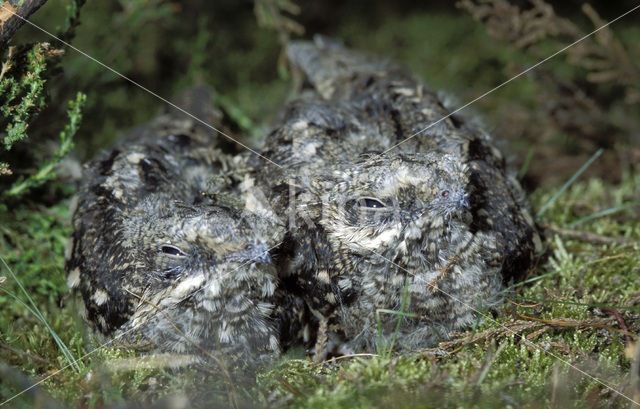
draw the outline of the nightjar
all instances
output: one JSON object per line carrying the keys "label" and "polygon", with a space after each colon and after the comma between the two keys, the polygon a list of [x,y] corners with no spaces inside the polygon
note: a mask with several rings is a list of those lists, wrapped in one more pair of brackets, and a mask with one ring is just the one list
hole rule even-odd
{"label": "nightjar", "polygon": [[[373,349],[378,342],[392,336],[398,316],[379,312],[405,309],[397,345],[401,350],[427,346],[447,337],[448,332],[472,323],[476,309],[497,303],[504,283],[528,271],[541,244],[518,183],[508,174],[504,160],[487,135],[468,126],[462,119],[449,113],[434,93],[399,66],[349,50],[323,38],[312,42],[294,42],[287,47],[288,58],[303,77],[300,96],[288,104],[267,140],[263,154],[283,166],[255,173],[256,183],[269,193],[271,206],[289,225],[279,269],[288,288],[304,298],[320,323],[320,333],[339,334],[346,343],[341,350]],[[324,355],[335,346],[319,345]]]}
{"label": "nightjar", "polygon": [[[79,293],[83,300],[80,307],[90,325],[106,338],[114,337],[123,342],[151,342],[157,351],[191,353],[201,356],[220,355],[244,362],[260,362],[278,355],[280,348],[280,328],[283,303],[295,303],[288,294],[278,294],[278,279],[270,251],[283,238],[284,228],[276,219],[243,210],[243,203],[237,189],[237,158],[221,152],[214,134],[191,119],[169,110],[147,125],[124,137],[114,150],[103,154],[85,166],[85,181],[77,193],[77,203],[73,212],[73,235],[69,244],[66,266],[69,287]],[[291,316],[293,311],[287,310],[285,316]],[[201,103],[210,106],[210,99]]]}

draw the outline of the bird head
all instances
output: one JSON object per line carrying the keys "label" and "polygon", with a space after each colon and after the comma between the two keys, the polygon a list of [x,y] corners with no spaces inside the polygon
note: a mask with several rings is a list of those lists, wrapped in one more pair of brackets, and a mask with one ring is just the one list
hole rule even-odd
{"label": "bird head", "polygon": [[363,256],[368,255],[372,252],[393,255],[415,246],[426,247],[430,240],[436,240],[444,235],[452,223],[468,223],[470,218],[468,198],[468,172],[465,165],[451,156],[439,153],[423,154],[377,154],[361,156],[355,163],[341,163],[330,173],[322,176],[312,185],[323,205],[321,222],[333,243]]}

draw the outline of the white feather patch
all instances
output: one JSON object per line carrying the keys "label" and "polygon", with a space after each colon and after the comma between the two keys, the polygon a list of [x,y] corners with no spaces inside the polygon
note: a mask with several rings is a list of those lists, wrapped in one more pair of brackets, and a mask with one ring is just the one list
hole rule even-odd
{"label": "white feather patch", "polygon": [[178,297],[183,297],[197,288],[204,282],[204,276],[205,275],[201,274],[194,277],[188,278],[178,285],[175,290],[174,289],[171,296]]}
{"label": "white feather patch", "polygon": [[80,269],[77,267],[71,271],[67,278],[67,284],[70,289],[74,288],[79,284],[80,280]]}
{"label": "white feather patch", "polygon": [[104,304],[109,299],[108,294],[104,291],[99,289],[94,292],[92,298],[96,304],[96,305],[100,306]]}

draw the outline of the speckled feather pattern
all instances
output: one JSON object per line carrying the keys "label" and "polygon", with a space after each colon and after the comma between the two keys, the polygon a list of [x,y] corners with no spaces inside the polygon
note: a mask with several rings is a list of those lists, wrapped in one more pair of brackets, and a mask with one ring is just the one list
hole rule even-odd
{"label": "speckled feather pattern", "polygon": [[[399,66],[346,49],[322,38],[313,42],[291,43],[286,52],[303,79],[300,97],[288,105],[267,140],[265,154],[283,164],[285,169],[272,169],[279,177],[262,178],[260,182],[271,195],[271,203],[289,223],[289,256],[282,268],[320,321],[327,321],[329,330],[343,339],[342,351],[375,350],[379,337],[390,339],[399,316],[382,314],[382,334],[378,329],[376,312],[381,309],[400,311],[403,297],[409,302],[406,312],[396,346],[401,349],[413,349],[432,345],[449,333],[474,321],[474,311],[497,304],[504,283],[527,272],[541,244],[517,182],[507,173],[505,162],[488,135],[467,126],[460,117],[445,118],[448,112],[433,92]],[[319,346],[323,354],[331,354],[335,345]]]}
{"label": "speckled feather pattern", "polygon": [[73,219],[74,232],[70,244],[67,265],[69,287],[82,295],[81,308],[88,321],[103,337],[115,337],[122,343],[149,342],[160,351],[240,358],[245,361],[258,361],[279,355],[280,343],[277,319],[278,277],[269,250],[277,245],[284,235],[284,228],[275,220],[243,210],[239,203],[226,200],[229,195],[241,196],[235,190],[233,167],[237,160],[216,148],[216,139],[193,121],[164,112],[150,124],[123,138],[115,149],[101,155],[85,167],[85,181],[78,192]]}
{"label": "speckled feather pattern", "polygon": [[[85,167],[85,181],[78,193],[66,268],[70,287],[81,295],[85,317],[100,334],[130,342],[145,339],[162,351],[181,352],[217,351],[245,361],[264,362],[292,344],[314,345],[318,357],[364,350],[375,351],[379,339],[390,340],[399,317],[379,310],[399,311],[407,303],[396,347],[404,351],[429,346],[475,321],[476,311],[500,302],[504,284],[523,275],[531,267],[541,244],[518,182],[508,174],[503,157],[486,134],[468,125],[461,117],[449,115],[436,94],[398,65],[344,48],[324,38],[311,42],[292,42],[286,49],[300,86],[298,97],[286,105],[260,153],[281,166],[275,166],[250,153],[232,155],[219,149],[216,135],[187,118],[169,110],[124,137],[112,151],[104,153]],[[198,116],[215,123],[221,115],[209,107],[210,97],[201,95],[185,105]]]}

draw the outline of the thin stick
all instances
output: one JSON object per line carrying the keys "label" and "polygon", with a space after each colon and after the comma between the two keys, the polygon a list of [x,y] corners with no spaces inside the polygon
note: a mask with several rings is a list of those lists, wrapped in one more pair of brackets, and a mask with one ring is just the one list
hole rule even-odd
{"label": "thin stick", "polygon": [[545,223],[539,223],[540,227],[552,233],[560,235],[568,238],[596,244],[610,245],[619,244],[623,244],[640,243],[640,241],[631,238],[611,237],[589,232],[569,229],[564,228]]}

